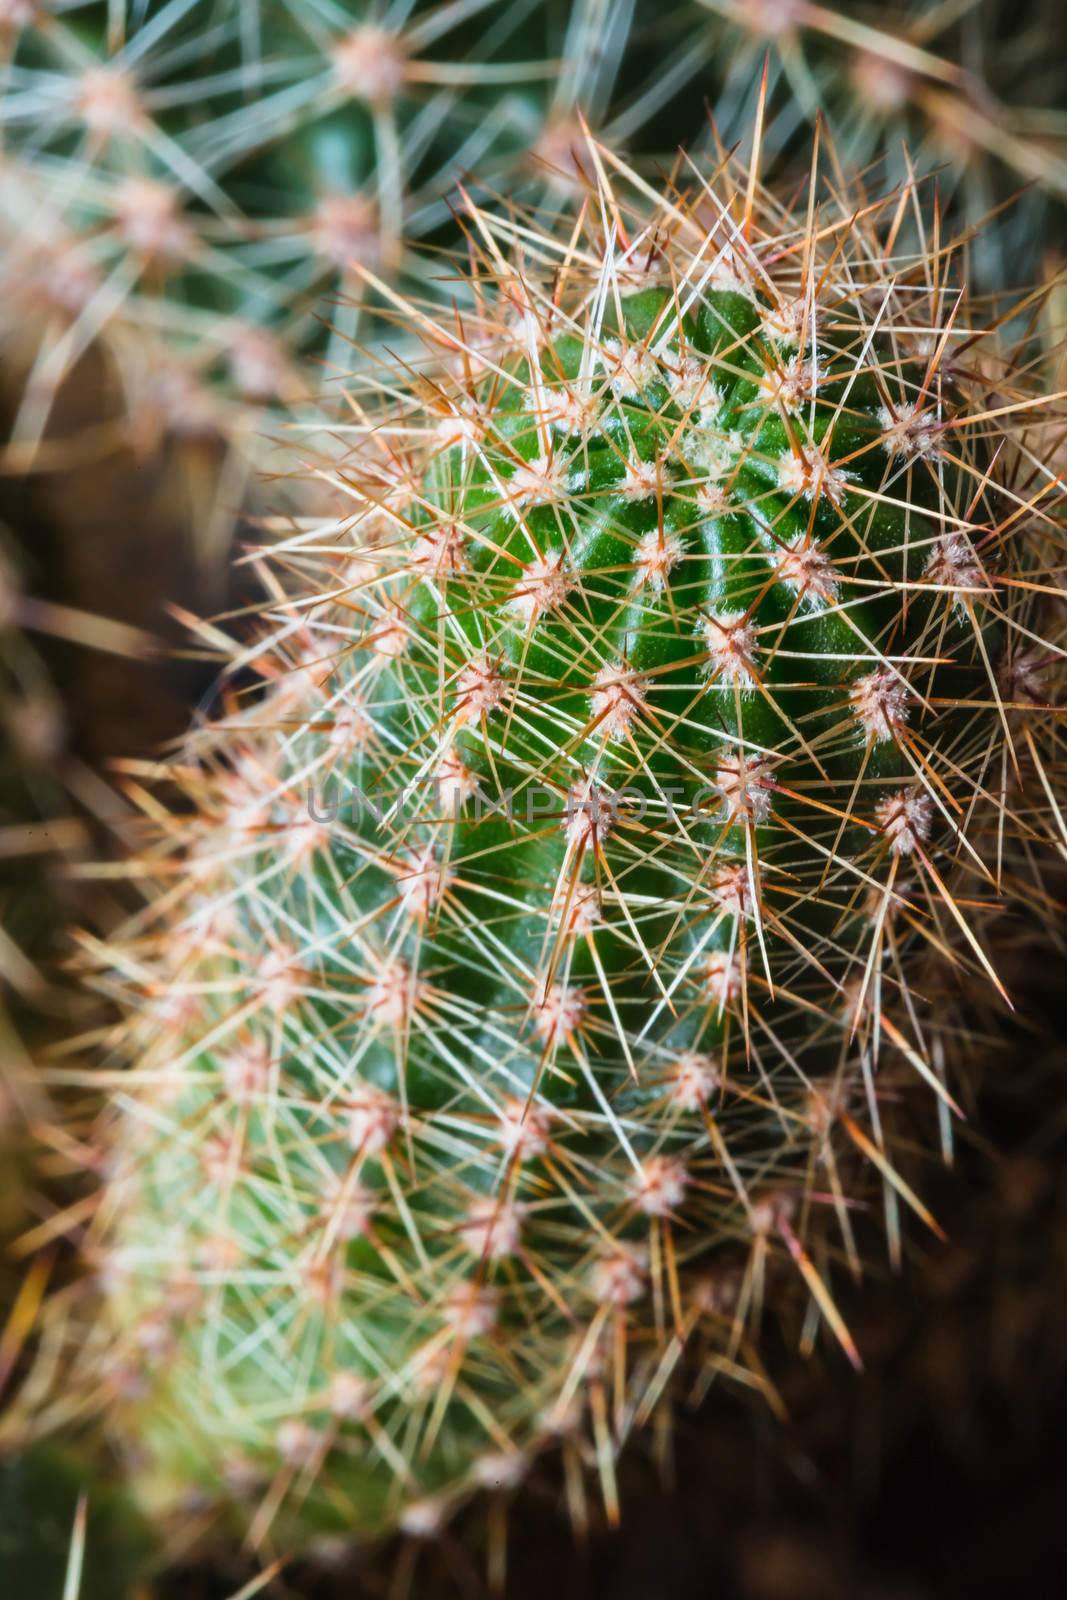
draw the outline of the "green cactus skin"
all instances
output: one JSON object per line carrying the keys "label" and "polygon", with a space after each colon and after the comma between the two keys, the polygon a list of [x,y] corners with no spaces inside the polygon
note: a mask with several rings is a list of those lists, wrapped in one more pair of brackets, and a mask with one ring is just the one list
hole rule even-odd
{"label": "green cactus skin", "polygon": [[[478,1485],[511,1486],[549,1438],[595,1465],[612,1512],[616,1450],[664,1401],[680,1360],[762,1387],[753,1339],[764,1302],[786,1315],[792,1286],[856,1361],[831,1285],[843,1262],[859,1268],[850,1210],[881,1182],[892,1243],[901,1203],[927,1216],[894,1162],[892,1101],[915,1088],[946,1112],[922,974],[951,959],[971,984],[992,981],[967,908],[997,891],[982,854],[1003,813],[988,776],[1004,759],[1002,709],[1033,630],[1027,582],[1063,500],[1050,474],[1019,465],[1043,404],[946,286],[946,259],[904,239],[913,193],[865,206],[846,193],[794,218],[743,174],[719,171],[659,198],[599,146],[588,154],[601,176],[582,228],[538,235],[479,214],[474,316],[427,325],[425,361],[352,382],[343,416],[352,452],[329,476],[337,510],[281,542],[271,635],[252,658],[271,687],[196,735],[170,776],[190,797],[141,853],[157,898],[106,960],[129,1016],[104,1194],[84,1247],[104,1290],[99,1314],[76,1326],[81,1407],[100,1405],[130,1454],[143,1500],[165,1525],[208,1504],[261,1548],[288,1551],[324,1538],[434,1532],[454,1500]],[[512,814],[483,809],[512,790]]]}

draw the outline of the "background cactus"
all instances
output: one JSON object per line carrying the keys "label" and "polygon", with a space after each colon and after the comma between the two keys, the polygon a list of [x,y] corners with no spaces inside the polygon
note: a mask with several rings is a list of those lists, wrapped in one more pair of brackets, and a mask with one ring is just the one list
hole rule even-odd
{"label": "background cactus", "polygon": [[352,454],[324,470],[351,510],[300,528],[275,548],[271,634],[239,658],[272,686],[196,735],[169,776],[188,798],[140,853],[159,892],[103,966],[130,1019],[114,1060],[132,1063],[102,1135],[110,1175],[82,1244],[97,1281],[68,1291],[42,1336],[50,1356],[73,1338],[81,1370],[37,1420],[55,1427],[103,1406],[149,1506],[195,1538],[205,1495],[262,1546],[286,1551],[325,1534],[432,1533],[455,1498],[479,1484],[509,1487],[549,1437],[595,1465],[610,1512],[619,1444],[657,1410],[684,1358],[767,1391],[754,1338],[769,1283],[776,1312],[800,1289],[806,1339],[824,1322],[854,1361],[860,1359],[833,1297],[836,1276],[860,1270],[853,1211],[879,1185],[895,1256],[902,1204],[931,1221],[900,1169],[892,1135],[897,1097],[928,1096],[946,1122],[954,1103],[928,1002],[931,956],[981,985],[998,983],[977,934],[1010,837],[1036,848],[1057,826],[1041,784],[1009,790],[1016,730],[1049,723],[1037,676],[1055,653],[1034,630],[1062,531],[1063,491],[1035,444],[1055,422],[1036,371],[975,321],[951,278],[952,252],[908,234],[917,198],[831,192],[797,216],[730,165],[658,195],[603,147],[587,149],[598,182],[579,227],[536,235],[508,216],[475,215],[474,313],[439,322],[400,307],[427,347],[423,363],[356,377],[345,396]]}
{"label": "background cactus", "polygon": [[1067,80],[1061,51],[1047,48],[1061,26],[1057,8],[1040,0],[1013,6],[994,0],[967,0],[960,6],[942,6],[935,0],[898,0],[890,5],[809,4],[806,0],[696,0],[693,29],[705,32],[704,48],[712,59],[726,63],[715,109],[727,139],[748,121],[765,59],[769,64],[772,93],[765,138],[771,149],[788,154],[796,146],[798,126],[823,119],[852,167],[878,170],[886,181],[906,181],[915,171],[935,173],[942,198],[958,222],[977,228],[970,269],[972,280],[987,289],[1016,288],[1035,279],[1041,264],[1040,251],[1063,236],[1067,187]]}
{"label": "background cactus", "polygon": [[[178,430],[219,420],[205,386],[223,387],[228,430],[274,403],[291,410],[314,375],[294,365],[295,352],[322,348],[322,326],[331,325],[327,371],[348,367],[351,339],[369,337],[361,307],[378,299],[363,270],[437,290],[433,255],[411,253],[410,244],[455,241],[456,180],[474,170],[510,188],[539,174],[543,187],[567,161],[576,108],[605,116],[634,11],[632,0],[589,0],[551,9],[522,0],[350,5],[272,0],[254,13],[231,5],[166,1],[126,10],[96,3],[25,14],[12,23],[3,118],[9,152],[3,168],[4,220],[13,240],[12,286],[46,304],[51,325],[36,358],[17,435],[36,440],[58,377],[90,340],[107,331],[130,388],[132,414],[149,404]],[[671,95],[680,73],[667,62],[629,124]],[[136,394],[144,341],[152,351]]]}

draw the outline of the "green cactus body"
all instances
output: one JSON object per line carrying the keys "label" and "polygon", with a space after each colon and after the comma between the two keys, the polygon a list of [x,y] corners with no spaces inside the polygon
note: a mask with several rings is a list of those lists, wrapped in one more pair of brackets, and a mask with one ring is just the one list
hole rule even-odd
{"label": "green cactus body", "polygon": [[944,1102],[906,979],[908,950],[950,918],[944,878],[979,810],[995,712],[985,675],[999,623],[976,535],[998,524],[992,447],[960,406],[967,373],[944,357],[947,299],[897,241],[890,270],[877,225],[829,207],[807,230],[760,199],[746,235],[744,193],[727,190],[709,228],[674,194],[658,205],[603,187],[604,217],[568,240],[545,236],[501,276],[510,225],[479,218],[487,243],[480,316],[431,331],[424,368],[379,375],[349,398],[358,442],[332,479],[338,515],[284,541],[273,634],[257,659],[272,688],[194,739],[178,772],[197,804],[163,833],[158,909],[117,961],[115,982],[130,992],[134,1070],[121,1094],[111,1173],[90,1248],[104,1264],[105,1307],[86,1344],[119,1434],[136,1441],[137,1483],[158,1510],[208,1495],[260,1541],[291,1549],[321,1535],[432,1531],[451,1501],[477,1484],[510,1485],[545,1439],[588,1440],[611,1507],[614,1450],[660,1401],[683,1349],[759,1385],[746,1350],[771,1271],[784,1263],[853,1358],[829,1285],[835,1251],[854,1260],[844,1150],[873,1152],[889,1208],[918,1201],[893,1173],[880,1106],[916,1070]]}

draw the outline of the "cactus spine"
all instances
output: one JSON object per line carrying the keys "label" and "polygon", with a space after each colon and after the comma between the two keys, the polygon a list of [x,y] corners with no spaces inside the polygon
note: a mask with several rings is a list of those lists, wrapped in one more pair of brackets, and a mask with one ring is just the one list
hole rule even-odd
{"label": "cactus spine", "polygon": [[833,1298],[834,1275],[859,1263],[852,1207],[880,1183],[895,1249],[901,1203],[930,1221],[895,1159],[892,1100],[917,1091],[950,1111],[922,976],[931,954],[984,986],[996,981],[969,908],[997,895],[995,840],[1007,818],[1037,839],[1038,820],[997,788],[1014,714],[1038,711],[1035,609],[1064,505],[1056,475],[1033,453],[1051,406],[950,287],[953,252],[907,235],[917,196],[812,195],[799,217],[730,164],[657,194],[601,145],[584,152],[596,181],[579,223],[536,234],[514,218],[475,215],[474,312],[435,322],[408,308],[426,357],[352,380],[344,413],[352,451],[327,471],[338,508],[279,544],[271,632],[253,656],[270,687],[195,736],[171,773],[190,798],[144,851],[158,895],[108,961],[106,983],[128,1006],[127,1075],[111,1116],[109,1177],[84,1245],[104,1291],[98,1311],[71,1313],[82,1375],[53,1414],[104,1403],[150,1505],[171,1515],[208,1501],[261,1545],[290,1550],[323,1536],[435,1531],[453,1501],[479,1484],[512,1485],[548,1438],[587,1442],[611,1510],[619,1444],[662,1403],[681,1359],[762,1385],[753,1339],[765,1300],[785,1311],[790,1282],[853,1360],[860,1359]]}

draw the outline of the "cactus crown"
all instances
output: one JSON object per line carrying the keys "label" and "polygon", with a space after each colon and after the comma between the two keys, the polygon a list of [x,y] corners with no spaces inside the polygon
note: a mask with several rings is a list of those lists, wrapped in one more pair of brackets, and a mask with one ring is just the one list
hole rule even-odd
{"label": "cactus crown", "polygon": [[589,1438],[610,1508],[616,1447],[659,1403],[683,1350],[699,1347],[705,1369],[764,1384],[749,1338],[778,1264],[855,1360],[832,1294],[836,1258],[859,1265],[845,1186],[881,1180],[893,1239],[899,1200],[926,1215],[894,1163],[892,1097],[912,1080],[946,1107],[915,957],[925,948],[986,979],[988,962],[959,902],[995,893],[984,852],[1002,811],[989,786],[1021,662],[1032,662],[1028,568],[1037,565],[1059,490],[1027,441],[1038,422],[1037,387],[1004,363],[951,284],[951,251],[906,237],[917,196],[815,195],[799,217],[729,165],[655,193],[601,146],[589,148],[596,183],[578,219],[541,234],[517,217],[475,216],[474,311],[439,324],[409,310],[427,356],[351,383],[344,417],[352,449],[324,469],[338,507],[276,548],[271,635],[254,656],[269,689],[196,736],[171,773],[195,803],[171,818],[148,857],[162,891],[110,968],[131,1015],[110,1176],[87,1246],[106,1284],[105,1311],[82,1337],[93,1384],[138,1450],[145,1494],[171,1510],[206,1491],[265,1540],[304,1545],[319,1532],[430,1531],[453,1498],[478,1483],[511,1484],[545,1438]]}

